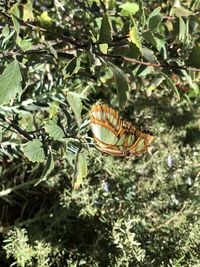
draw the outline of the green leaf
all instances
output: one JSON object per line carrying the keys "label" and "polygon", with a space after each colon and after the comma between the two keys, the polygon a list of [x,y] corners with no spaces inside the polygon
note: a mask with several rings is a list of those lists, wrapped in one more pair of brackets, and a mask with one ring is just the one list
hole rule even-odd
{"label": "green leaf", "polygon": [[183,17],[179,17],[179,34],[178,39],[180,42],[184,42],[185,38],[186,30],[186,25],[183,19],[181,18]]}
{"label": "green leaf", "polygon": [[99,47],[101,52],[105,54],[107,54],[108,48],[108,44],[104,43],[105,44],[100,44]]}
{"label": "green leaf", "polygon": [[21,40],[23,39],[19,36],[17,38],[17,43],[20,48],[24,51],[27,51],[31,49],[32,47],[32,43],[31,39],[25,39]]}
{"label": "green leaf", "polygon": [[161,15],[157,15],[152,17],[149,19],[149,27],[151,31],[155,31],[158,27],[160,24],[162,20],[163,19]]}
{"label": "green leaf", "polygon": [[67,65],[64,69],[64,72],[65,78],[71,77],[74,73],[75,74],[79,71],[80,67],[80,59],[79,57],[75,57],[69,61]]}
{"label": "green leaf", "polygon": [[43,162],[45,160],[45,156],[41,141],[37,140],[39,139],[34,139],[34,140],[27,142],[23,149],[24,153],[24,154],[30,161],[35,162]]}
{"label": "green leaf", "polygon": [[162,8],[158,7],[157,8],[153,10],[149,16],[149,19],[160,14],[161,9]]}
{"label": "green leaf", "polygon": [[100,29],[99,40],[100,43],[109,43],[112,41],[111,30],[112,32],[111,24],[109,18],[107,14],[105,14],[102,20]]}
{"label": "green leaf", "polygon": [[138,14],[137,15],[139,19],[139,25],[141,26],[142,30],[145,28],[146,24],[145,10],[143,1],[142,0],[138,0],[139,8]]}
{"label": "green leaf", "polygon": [[187,62],[188,65],[196,68],[200,68],[200,45],[197,45],[194,47],[193,48]]}
{"label": "green leaf", "polygon": [[78,187],[82,184],[83,178],[87,176],[87,161],[85,153],[82,152],[78,154],[77,164],[76,167],[76,171],[74,183],[74,188],[80,188]]}
{"label": "green leaf", "polygon": [[44,126],[46,132],[55,140],[59,140],[65,137],[65,135],[62,129],[57,125],[56,120],[52,119],[54,120],[50,120],[49,123],[46,124],[45,127]]}
{"label": "green leaf", "polygon": [[17,94],[21,96],[22,90],[21,84],[22,78],[18,61],[15,59],[14,61],[8,64],[4,70],[4,71],[0,77],[0,104],[6,104],[8,103],[15,98]]}
{"label": "green leaf", "polygon": [[34,20],[33,9],[33,5],[32,0],[28,0],[26,4],[24,5],[23,6],[23,21]]}
{"label": "green leaf", "polygon": [[39,18],[38,19],[42,27],[47,28],[51,28],[51,27],[53,23],[52,19],[49,15],[47,11],[43,11],[41,15],[37,17]]}
{"label": "green leaf", "polygon": [[153,80],[147,88],[147,96],[151,96],[152,91],[158,87],[162,82],[165,78],[162,76],[160,76],[153,79]]}
{"label": "green leaf", "polygon": [[19,35],[20,31],[20,26],[18,18],[20,18],[20,13],[18,3],[17,3],[13,5],[11,9],[11,17],[13,22],[14,28],[17,34],[17,36]]}
{"label": "green leaf", "polygon": [[82,101],[81,103],[80,97],[76,96],[78,95],[72,92],[68,92],[67,97],[68,102],[73,111],[75,115],[76,120],[79,127],[80,127],[81,121],[81,117],[82,105]]}
{"label": "green leaf", "polygon": [[145,47],[141,50],[143,51],[143,55],[146,60],[151,63],[159,64],[159,61],[158,61],[156,56],[155,56],[153,51]]}
{"label": "green leaf", "polygon": [[50,151],[47,158],[46,164],[41,177],[37,183],[34,185],[37,186],[41,181],[45,181],[50,173],[51,173],[55,166],[54,160],[53,157],[52,152]]}
{"label": "green leaf", "polygon": [[156,47],[157,47],[157,43],[156,39],[154,35],[151,31],[147,31],[143,33],[143,37],[146,41],[150,43]]}
{"label": "green leaf", "polygon": [[167,83],[172,89],[173,90],[174,90],[177,96],[177,99],[180,100],[180,96],[178,91],[177,88],[173,82],[166,74],[159,70],[158,71],[159,73],[163,75]]}
{"label": "green leaf", "polygon": [[138,57],[142,55],[142,54],[141,52],[135,44],[131,42],[128,49],[126,50],[126,54],[124,54],[128,57],[137,59]]}
{"label": "green leaf", "polygon": [[119,104],[120,109],[123,109],[126,103],[127,97],[127,93],[129,90],[129,86],[128,81],[126,75],[119,67],[115,65],[110,62],[109,63],[109,64],[111,67],[114,75],[116,87],[117,88],[117,92],[118,96]]}
{"label": "green leaf", "polygon": [[133,26],[132,26],[130,31],[129,33],[130,39],[132,42],[133,43],[138,47],[140,51],[142,50],[142,46],[140,38],[138,31],[137,26],[133,18],[132,20]]}
{"label": "green leaf", "polygon": [[139,5],[135,3],[133,3],[127,2],[119,6],[122,9],[121,14],[123,16],[127,16],[132,15],[132,16],[136,14],[137,13],[139,9]]}

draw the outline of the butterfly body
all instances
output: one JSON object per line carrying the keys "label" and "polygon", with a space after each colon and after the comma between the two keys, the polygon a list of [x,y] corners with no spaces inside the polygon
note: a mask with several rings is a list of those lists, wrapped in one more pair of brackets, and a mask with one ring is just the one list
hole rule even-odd
{"label": "butterfly body", "polygon": [[154,138],[153,134],[147,131],[142,131],[136,128],[133,124],[128,121],[122,119],[117,111],[111,108],[106,105],[93,105],[90,114],[90,124],[93,135],[99,150],[107,154],[114,155],[112,156],[128,157],[131,155],[137,156],[147,151],[147,149],[153,140]]}

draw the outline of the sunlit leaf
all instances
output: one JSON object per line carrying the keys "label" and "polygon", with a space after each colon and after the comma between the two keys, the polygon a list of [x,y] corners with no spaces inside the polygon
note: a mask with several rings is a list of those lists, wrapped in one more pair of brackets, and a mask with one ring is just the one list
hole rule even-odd
{"label": "sunlit leaf", "polygon": [[64,72],[65,78],[70,77],[74,74],[75,74],[79,71],[80,67],[80,59],[79,57],[75,57],[69,61],[66,66],[63,72]]}
{"label": "sunlit leaf", "polygon": [[127,2],[121,5],[120,6],[121,10],[122,8],[121,15],[124,16],[134,15],[138,12],[139,8],[138,4],[134,3]]}
{"label": "sunlit leaf", "polygon": [[55,140],[59,140],[65,137],[65,135],[62,129],[57,125],[56,120],[50,120],[49,123],[46,124],[45,127],[44,126],[46,132]]}
{"label": "sunlit leaf", "polygon": [[30,20],[34,20],[33,9],[33,5],[32,0],[28,0],[26,4],[23,5],[23,20],[26,21]]}
{"label": "sunlit leaf", "polygon": [[21,87],[22,78],[18,61],[15,58],[15,60],[8,64],[4,70],[4,71],[0,77],[0,104],[6,104],[8,103],[15,98],[17,94],[20,95],[21,95],[22,91],[22,85]]}
{"label": "sunlit leaf", "polygon": [[41,15],[37,17],[39,18],[38,19],[42,27],[49,28],[51,27],[53,22],[47,11],[43,11]]}
{"label": "sunlit leaf", "polygon": [[142,50],[144,58],[149,62],[152,63],[159,64],[159,61],[158,61],[156,56],[155,56],[153,51],[151,49],[144,47]]}
{"label": "sunlit leaf", "polygon": [[67,97],[67,99],[74,113],[77,123],[79,126],[80,128],[81,120],[81,115],[82,107],[82,103],[80,99],[77,95],[72,92],[68,92]]}
{"label": "sunlit leaf", "polygon": [[140,38],[138,31],[137,26],[134,20],[132,18],[133,26],[132,25],[131,30],[129,32],[129,37],[132,42],[138,47],[140,51],[142,50],[142,46]]}
{"label": "sunlit leaf", "polygon": [[35,162],[43,162],[45,160],[45,156],[41,141],[37,139],[35,139],[26,143],[23,149],[24,153],[24,154],[30,161]]}
{"label": "sunlit leaf", "polygon": [[74,188],[79,188],[83,180],[83,178],[87,176],[87,161],[85,153],[82,152],[78,154],[77,164],[76,167],[76,171],[74,183]]}
{"label": "sunlit leaf", "polygon": [[16,30],[17,36],[18,36],[20,32],[20,26],[18,18],[20,18],[20,15],[19,4],[17,3],[13,5],[11,9],[11,16],[14,26],[15,32]]}

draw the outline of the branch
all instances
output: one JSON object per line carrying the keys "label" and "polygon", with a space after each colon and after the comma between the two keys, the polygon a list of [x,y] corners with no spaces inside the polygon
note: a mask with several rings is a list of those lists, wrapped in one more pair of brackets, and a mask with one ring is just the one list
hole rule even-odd
{"label": "branch", "polygon": [[31,141],[32,139],[33,141],[33,137],[26,131],[20,128],[18,124],[17,124],[13,121],[5,117],[4,115],[0,114],[0,119],[7,123],[13,128],[21,135],[27,139]]}
{"label": "branch", "polygon": [[189,71],[193,71],[200,72],[200,69],[196,68],[189,67],[185,66],[177,66],[168,64],[152,63],[148,62],[140,61],[136,59],[123,56],[113,55],[109,54],[105,54],[97,52],[95,52],[95,54],[103,57],[107,57],[119,59],[125,61],[130,62],[141,65],[156,67],[168,67],[174,69],[181,69]]}

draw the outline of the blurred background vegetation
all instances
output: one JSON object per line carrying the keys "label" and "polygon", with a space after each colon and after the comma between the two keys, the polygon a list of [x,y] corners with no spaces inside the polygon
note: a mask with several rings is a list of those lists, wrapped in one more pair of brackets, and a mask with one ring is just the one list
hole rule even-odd
{"label": "blurred background vegetation", "polygon": [[[88,266],[195,267],[200,266],[200,100],[199,94],[200,68],[200,0],[171,1],[173,0],[160,1],[75,0],[13,1],[0,2],[0,163],[0,266]],[[89,127],[89,110],[94,103],[104,103],[118,110],[123,117],[139,127],[151,130],[156,137],[149,152],[140,157],[125,159],[104,155],[96,149]]]}

